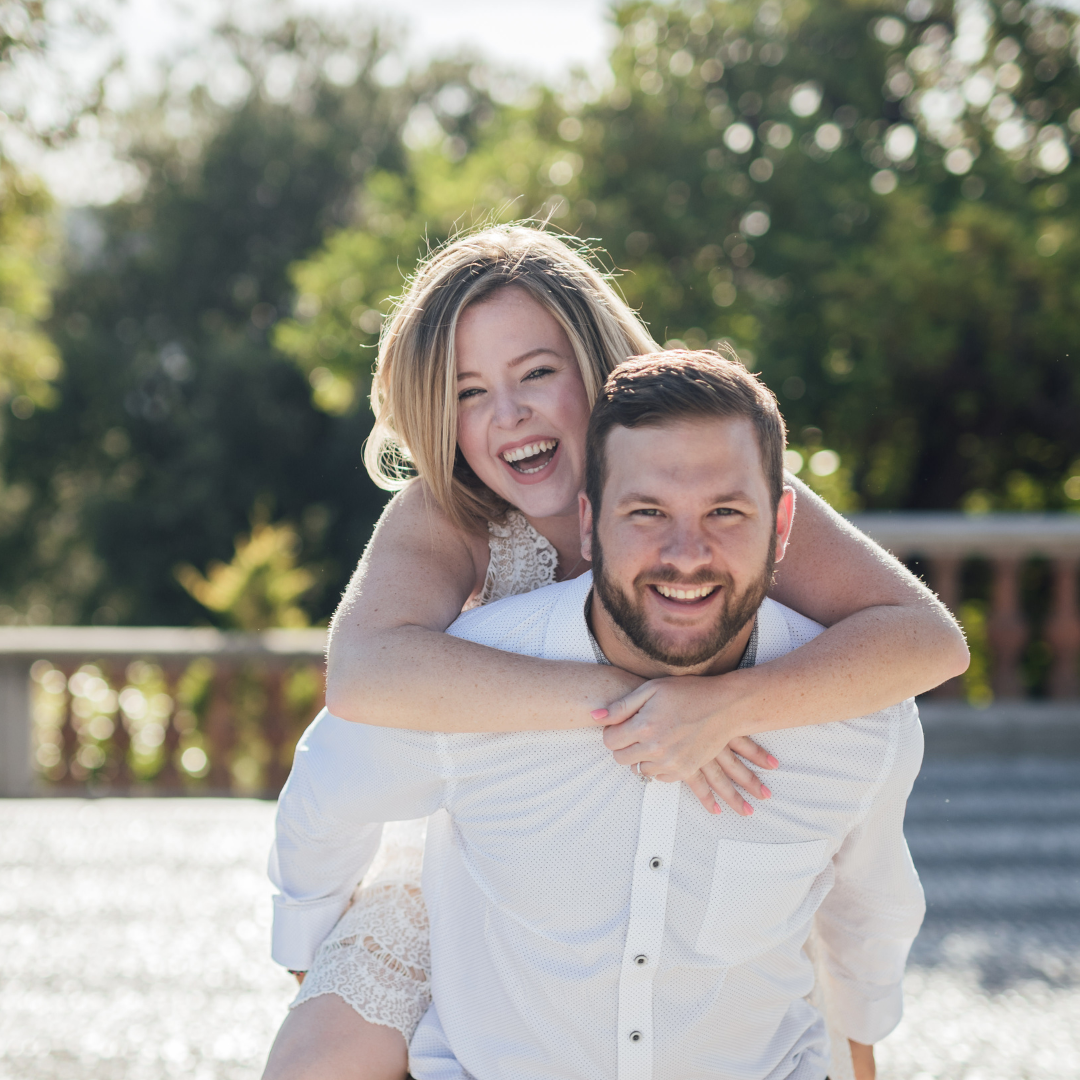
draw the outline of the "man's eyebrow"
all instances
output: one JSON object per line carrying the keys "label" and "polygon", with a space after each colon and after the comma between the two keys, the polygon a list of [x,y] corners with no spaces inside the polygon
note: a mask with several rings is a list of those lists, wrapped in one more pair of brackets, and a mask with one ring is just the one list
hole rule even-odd
{"label": "man's eyebrow", "polygon": [[[622,496],[617,500],[616,505],[624,505],[638,503],[655,506],[662,505],[666,500],[660,496],[637,492],[631,492]],[[738,502],[752,502],[751,496],[740,490],[716,495],[709,502],[714,505]]]}
{"label": "man's eyebrow", "polygon": [[[515,367],[540,354],[550,354],[565,359],[562,354],[552,347],[544,346],[539,346],[524,353],[508,362],[507,366],[511,368]],[[456,377],[459,380],[472,377],[480,377],[479,373],[468,371],[459,371]]]}

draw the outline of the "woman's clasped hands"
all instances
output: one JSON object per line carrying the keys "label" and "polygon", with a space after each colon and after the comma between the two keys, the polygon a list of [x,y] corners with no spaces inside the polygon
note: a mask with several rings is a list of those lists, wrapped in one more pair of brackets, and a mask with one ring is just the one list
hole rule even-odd
{"label": "woman's clasped hands", "polygon": [[667,782],[685,782],[709,813],[721,813],[720,800],[744,817],[754,812],[739,789],[760,800],[772,795],[747,763],[769,771],[778,768],[777,759],[745,735],[746,700],[737,671],[717,676],[676,676],[649,680],[605,708],[591,713],[595,722],[605,725],[604,742],[619,764],[632,767],[644,777]]}

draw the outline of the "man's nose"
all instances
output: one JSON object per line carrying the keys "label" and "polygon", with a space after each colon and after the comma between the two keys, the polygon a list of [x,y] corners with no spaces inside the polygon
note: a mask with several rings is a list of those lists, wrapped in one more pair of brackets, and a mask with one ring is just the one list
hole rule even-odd
{"label": "man's nose", "polygon": [[675,522],[666,538],[661,553],[664,562],[674,567],[681,573],[688,575],[711,563],[713,554],[709,538],[699,524]]}

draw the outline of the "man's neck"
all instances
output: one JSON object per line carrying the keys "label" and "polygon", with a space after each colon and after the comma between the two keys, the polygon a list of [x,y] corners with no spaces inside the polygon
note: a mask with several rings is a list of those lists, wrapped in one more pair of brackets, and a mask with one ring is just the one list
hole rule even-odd
{"label": "man's neck", "polygon": [[680,667],[661,663],[639,650],[613,621],[593,588],[586,610],[590,628],[602,652],[613,665],[647,679],[678,675],[720,675],[737,668],[745,652],[756,622],[756,613],[724,648],[707,661],[692,667]]}

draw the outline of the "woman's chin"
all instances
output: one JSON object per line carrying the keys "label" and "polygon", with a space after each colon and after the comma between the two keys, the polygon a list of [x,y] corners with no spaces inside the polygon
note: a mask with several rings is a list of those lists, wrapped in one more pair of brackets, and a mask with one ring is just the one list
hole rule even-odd
{"label": "woman's chin", "polygon": [[562,481],[559,477],[555,476],[548,481],[538,484],[520,485],[503,482],[496,487],[491,485],[498,494],[528,518],[547,518],[572,515],[576,517],[578,510],[578,488]]}

